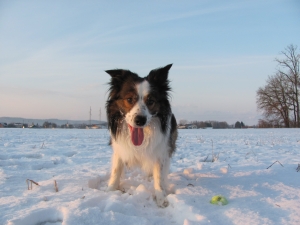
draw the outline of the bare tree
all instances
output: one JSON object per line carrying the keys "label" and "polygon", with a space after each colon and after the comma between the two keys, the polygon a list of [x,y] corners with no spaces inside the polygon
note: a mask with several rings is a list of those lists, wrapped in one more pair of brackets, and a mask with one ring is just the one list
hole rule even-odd
{"label": "bare tree", "polygon": [[227,123],[227,122],[224,121],[220,122],[217,121],[213,123],[213,129],[225,129],[229,127]]}
{"label": "bare tree", "polygon": [[278,127],[282,126],[289,127],[300,127],[299,95],[300,81],[299,72],[300,54],[297,54],[297,46],[291,45],[285,49],[282,53],[285,57],[284,59],[275,59],[279,67],[278,71],[275,75],[268,77],[267,83],[264,87],[260,87],[257,92],[257,103],[258,109],[262,111],[265,117],[267,122],[272,125]]}
{"label": "bare tree", "polygon": [[241,124],[238,120],[235,124],[235,128],[241,128]]}
{"label": "bare tree", "polygon": [[300,55],[297,51],[297,46],[293,45],[289,45],[285,50],[281,52],[285,57],[284,59],[275,59],[279,66],[278,72],[282,75],[285,76],[289,83],[290,84],[288,92],[289,98],[291,101],[293,113],[293,122],[295,127],[300,127],[300,113],[299,98],[300,78],[299,69],[300,59]]}
{"label": "bare tree", "polygon": [[275,125],[276,124],[281,125],[279,124],[284,124],[285,127],[290,127],[290,120],[289,116],[290,106],[290,101],[288,95],[289,85],[285,77],[280,73],[278,73],[274,76],[270,76],[267,81],[267,84],[263,87],[258,89],[257,94],[257,103],[258,109],[262,110],[264,115],[269,122]]}
{"label": "bare tree", "polygon": [[261,119],[258,121],[258,127],[261,128],[271,128],[274,126],[269,122],[265,120]]}
{"label": "bare tree", "polygon": [[179,125],[182,126],[187,124],[189,122],[185,119],[181,119],[179,122]]}

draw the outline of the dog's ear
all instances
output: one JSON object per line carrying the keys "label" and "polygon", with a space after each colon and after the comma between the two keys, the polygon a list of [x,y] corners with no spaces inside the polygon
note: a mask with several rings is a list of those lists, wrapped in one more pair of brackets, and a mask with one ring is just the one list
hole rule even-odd
{"label": "dog's ear", "polygon": [[122,76],[128,71],[120,69],[116,69],[114,70],[106,70],[105,72],[109,74],[112,78],[115,78],[119,76]]}
{"label": "dog's ear", "polygon": [[111,76],[111,80],[109,84],[112,86],[121,86],[126,80],[129,76],[133,74],[131,71],[127,70],[120,69],[116,69],[114,70],[106,70],[105,72],[109,74]]}
{"label": "dog's ear", "polygon": [[110,90],[110,99],[119,97],[118,95],[121,89],[122,89],[122,85],[130,78],[132,78],[133,79],[138,77],[138,75],[128,70],[118,69],[114,69],[116,70],[106,70],[105,72],[109,74],[111,77],[110,82],[107,84],[110,85],[109,92]]}
{"label": "dog's ear", "polygon": [[164,67],[155,69],[151,71],[150,72],[148,76],[147,75],[147,80],[150,82],[158,83],[159,84],[167,82],[169,69],[172,67],[172,64],[170,64]]}

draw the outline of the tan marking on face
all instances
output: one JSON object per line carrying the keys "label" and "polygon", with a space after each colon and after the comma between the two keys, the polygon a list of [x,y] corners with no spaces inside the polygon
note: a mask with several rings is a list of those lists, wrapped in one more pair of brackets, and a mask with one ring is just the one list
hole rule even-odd
{"label": "tan marking on face", "polygon": [[125,112],[129,112],[131,110],[138,100],[138,96],[134,93],[132,92],[130,92],[126,94],[122,100],[124,108],[127,111]]}

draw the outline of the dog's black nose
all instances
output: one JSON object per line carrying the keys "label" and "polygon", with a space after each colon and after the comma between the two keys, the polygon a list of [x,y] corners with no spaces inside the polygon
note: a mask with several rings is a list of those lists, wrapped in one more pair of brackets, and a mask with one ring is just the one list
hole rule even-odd
{"label": "dog's black nose", "polygon": [[135,117],[134,121],[137,126],[144,126],[146,124],[147,118],[144,116],[139,116],[139,115]]}

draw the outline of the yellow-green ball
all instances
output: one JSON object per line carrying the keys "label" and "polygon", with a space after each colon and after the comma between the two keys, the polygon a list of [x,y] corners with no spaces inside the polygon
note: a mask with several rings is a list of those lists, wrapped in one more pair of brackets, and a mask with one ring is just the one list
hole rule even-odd
{"label": "yellow-green ball", "polygon": [[227,205],[228,203],[227,199],[223,196],[219,195],[214,196],[212,197],[210,202],[211,204],[222,205]]}

